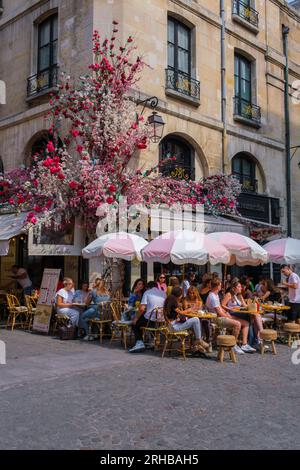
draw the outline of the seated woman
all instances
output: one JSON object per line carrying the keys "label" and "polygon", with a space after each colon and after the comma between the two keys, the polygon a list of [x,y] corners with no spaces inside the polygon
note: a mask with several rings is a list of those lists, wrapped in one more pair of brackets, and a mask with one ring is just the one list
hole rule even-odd
{"label": "seated woman", "polygon": [[164,307],[164,314],[167,322],[171,324],[173,331],[182,331],[190,329],[193,329],[195,335],[196,341],[195,350],[203,353],[209,349],[209,345],[202,340],[201,335],[201,326],[199,318],[191,318],[187,319],[183,316],[187,313],[191,313],[192,309],[183,310],[181,306],[183,295],[183,290],[179,287],[174,287],[171,295],[165,300]]}
{"label": "seated woman", "polygon": [[83,304],[87,304],[88,301],[91,295],[90,289],[89,288],[89,284],[87,281],[83,281],[81,284],[81,288],[75,291],[74,297],[73,300],[74,303]]}
{"label": "seated woman", "polygon": [[[250,353],[255,352],[255,349],[251,347],[248,343],[249,324],[250,320],[250,316],[246,314],[234,312],[231,309],[241,307],[246,307],[246,303],[242,295],[242,285],[238,280],[232,283],[230,291],[226,293],[222,301],[222,308],[230,314],[230,316],[240,322],[242,331],[242,339],[243,343],[240,349],[244,352]],[[260,318],[261,321],[260,315],[258,315]]]}
{"label": "seated woman", "polygon": [[136,302],[140,302],[145,291],[145,283],[143,279],[137,279],[134,283],[129,297],[128,304],[129,307],[135,307]]}
{"label": "seated woman", "polygon": [[110,295],[106,288],[104,279],[97,278],[95,282],[95,287],[92,291],[87,303],[89,307],[82,315],[80,323],[80,326],[84,329],[85,335],[83,339],[86,340],[92,340],[93,338],[88,335],[89,327],[88,320],[95,318],[100,318],[99,307],[100,302],[106,302],[110,300]]}
{"label": "seated woman", "polygon": [[212,279],[210,277],[206,277],[200,289],[199,288],[199,293],[203,303],[204,305],[206,302],[208,297],[211,290]]}
{"label": "seated woman", "polygon": [[59,290],[56,294],[56,301],[57,313],[67,315],[70,319],[73,326],[78,326],[79,318],[79,311],[73,306],[74,290],[74,285],[73,280],[69,278],[65,278],[63,281],[63,288]]}
{"label": "seated woman", "polygon": [[269,302],[267,301],[274,302],[281,302],[282,295],[281,294],[280,290],[275,287],[273,280],[269,279],[262,281],[262,294],[260,298],[263,302]]}
{"label": "seated woman", "polygon": [[191,308],[194,310],[198,310],[202,308],[203,303],[198,290],[196,287],[192,286],[187,290],[187,295],[184,299],[183,304],[183,309],[185,310]]}
{"label": "seated woman", "polygon": [[171,276],[169,280],[169,284],[167,288],[167,294],[168,296],[171,295],[172,291],[174,287],[180,287],[180,282],[177,276]]}
{"label": "seated woman", "polygon": [[[222,288],[222,282],[218,279],[212,282],[212,288],[206,302],[206,306],[209,312],[218,314],[218,321],[221,328],[233,328],[233,333],[237,340],[242,327],[243,325],[243,342],[243,346],[246,346],[249,328],[249,323],[245,321],[241,320],[240,321],[236,318],[232,316],[222,307],[220,302],[219,293]],[[234,347],[234,351],[238,354],[243,354],[246,352],[237,345]]]}

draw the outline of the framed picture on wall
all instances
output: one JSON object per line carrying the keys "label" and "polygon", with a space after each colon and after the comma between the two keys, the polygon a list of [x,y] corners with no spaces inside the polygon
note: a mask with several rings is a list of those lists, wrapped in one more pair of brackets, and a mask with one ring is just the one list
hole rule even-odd
{"label": "framed picture on wall", "polygon": [[85,236],[85,232],[77,219],[73,219],[67,224],[65,224],[64,229],[61,231],[50,230],[52,228],[40,227],[30,229],[28,237],[28,252],[29,256],[57,256],[61,255],[66,256],[81,256],[82,249],[84,248]]}

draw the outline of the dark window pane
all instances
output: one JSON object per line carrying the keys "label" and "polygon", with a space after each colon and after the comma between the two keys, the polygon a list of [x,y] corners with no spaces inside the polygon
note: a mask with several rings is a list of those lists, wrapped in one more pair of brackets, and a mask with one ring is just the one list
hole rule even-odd
{"label": "dark window pane", "polygon": [[185,27],[179,24],[178,27],[178,46],[186,50],[190,49],[189,48],[189,41],[190,31]]}
{"label": "dark window pane", "polygon": [[50,22],[51,21],[47,20],[40,25],[39,30],[39,43],[40,47],[50,43]]}
{"label": "dark window pane", "polygon": [[49,68],[50,64],[50,45],[40,49],[39,58],[39,71]]}
{"label": "dark window pane", "polygon": [[168,41],[173,43],[174,45],[175,41],[175,28],[174,21],[170,19],[168,19]]}
{"label": "dark window pane", "polygon": [[168,46],[168,66],[172,68],[176,67],[175,66],[174,57],[174,45],[170,44]]}
{"label": "dark window pane", "polygon": [[56,16],[54,17],[53,18],[53,27],[52,40],[54,41],[58,39],[58,17]]}

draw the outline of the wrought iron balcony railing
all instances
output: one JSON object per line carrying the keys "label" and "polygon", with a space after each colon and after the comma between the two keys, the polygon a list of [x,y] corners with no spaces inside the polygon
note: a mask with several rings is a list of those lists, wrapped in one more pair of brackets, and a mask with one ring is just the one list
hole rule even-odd
{"label": "wrought iron balcony railing", "polygon": [[259,21],[259,13],[253,8],[246,3],[241,0],[233,0],[232,9],[233,15],[236,15],[248,22],[252,25],[256,27],[258,27]]}
{"label": "wrought iron balcony railing", "polygon": [[35,95],[43,91],[51,88],[57,86],[58,82],[58,67],[56,65],[52,67],[36,74],[31,76],[27,80],[27,96],[30,97]]}
{"label": "wrought iron balcony railing", "polygon": [[250,102],[239,97],[234,97],[234,117],[240,117],[248,120],[259,126],[261,125],[261,108],[258,106]]}
{"label": "wrought iron balcony railing", "polygon": [[166,69],[166,90],[172,90],[177,92],[181,94],[200,101],[200,82],[192,78],[187,74],[183,72],[180,72],[170,68]]}
{"label": "wrought iron balcony railing", "polygon": [[247,193],[257,193],[258,191],[258,180],[250,177],[251,176],[244,175],[237,173],[233,173],[240,182],[242,186],[242,192]]}

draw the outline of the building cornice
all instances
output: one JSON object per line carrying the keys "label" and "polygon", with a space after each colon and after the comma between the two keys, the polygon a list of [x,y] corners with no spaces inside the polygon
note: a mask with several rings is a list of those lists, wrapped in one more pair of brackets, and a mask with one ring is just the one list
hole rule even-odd
{"label": "building cornice", "polygon": [[50,103],[46,103],[41,105],[40,105],[30,109],[13,115],[7,116],[1,119],[0,120],[0,130],[2,130],[14,126],[19,125],[29,120],[37,118],[41,116],[45,116],[50,109]]}
{"label": "building cornice", "polygon": [[299,23],[300,23],[300,14],[294,9],[290,6],[283,0],[270,0],[271,2],[277,6],[285,13]]}
{"label": "building cornice", "polygon": [[4,15],[0,21],[0,30],[17,21],[21,18],[27,15],[38,8],[43,6],[47,4],[52,4],[51,0],[39,0],[35,3],[30,5],[26,2],[25,5],[17,10],[17,14],[14,10],[10,15]]}

